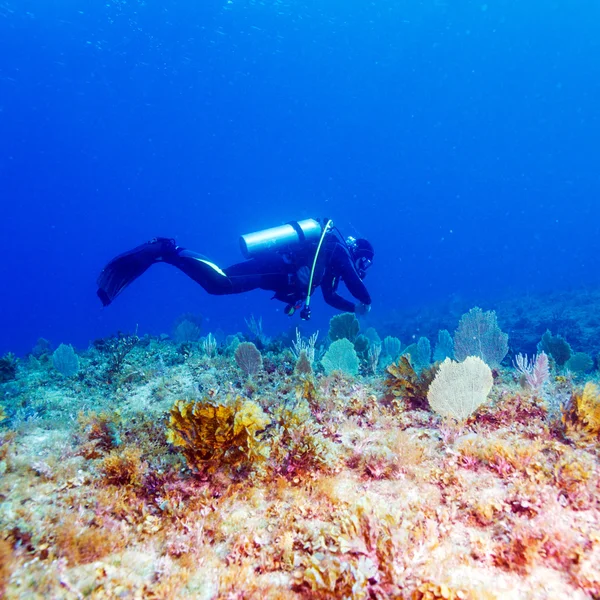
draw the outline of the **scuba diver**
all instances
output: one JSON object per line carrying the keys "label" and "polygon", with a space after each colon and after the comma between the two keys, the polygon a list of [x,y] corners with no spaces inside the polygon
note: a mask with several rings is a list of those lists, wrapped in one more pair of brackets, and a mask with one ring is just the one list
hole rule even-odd
{"label": "scuba diver", "polygon": [[[273,298],[286,303],[285,313],[290,316],[300,309],[301,319],[308,320],[311,316],[311,297],[315,289],[320,286],[326,303],[341,311],[365,314],[371,309],[371,299],[363,280],[374,258],[373,246],[366,239],[344,238],[331,220],[320,222],[315,219],[306,219],[240,236],[240,245],[246,260],[223,269],[202,255],[179,246],[171,238],[155,238],[114,258],[104,268],[97,279],[98,289],[97,294],[104,306],[108,306],[122,290],[154,264],[160,262],[175,266],[204,288],[209,294],[220,295],[241,293],[256,289],[274,291]],[[340,296],[337,291],[340,280],[344,282],[348,290],[358,302],[354,303]]]}

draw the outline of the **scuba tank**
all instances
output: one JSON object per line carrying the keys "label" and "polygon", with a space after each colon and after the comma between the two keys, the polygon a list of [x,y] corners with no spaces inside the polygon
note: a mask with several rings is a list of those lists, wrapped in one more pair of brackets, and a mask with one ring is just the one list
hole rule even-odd
{"label": "scuba tank", "polygon": [[283,225],[243,235],[240,238],[240,242],[241,250],[245,258],[250,258],[268,251],[286,251],[295,250],[306,242],[310,243],[319,241],[323,233],[323,228],[317,220],[313,219],[306,219],[299,221],[293,221]]}

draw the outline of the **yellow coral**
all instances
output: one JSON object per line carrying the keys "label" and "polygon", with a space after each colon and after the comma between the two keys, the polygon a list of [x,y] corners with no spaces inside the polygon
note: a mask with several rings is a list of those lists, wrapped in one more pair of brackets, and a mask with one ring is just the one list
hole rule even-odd
{"label": "yellow coral", "polygon": [[233,466],[239,466],[244,460],[257,461],[265,458],[268,454],[269,448],[259,439],[259,433],[271,422],[262,408],[252,401],[239,398],[227,403],[218,403],[206,398],[200,402],[190,401],[177,401],[171,410],[166,440],[180,449],[191,469],[199,471],[216,469],[218,461],[225,460]]}
{"label": "yellow coral", "polygon": [[264,429],[270,422],[270,420],[259,405],[249,400],[245,400],[241,405],[235,414],[234,421],[234,427],[233,434],[237,436],[245,430],[250,435],[254,436],[255,433]]}
{"label": "yellow coral", "polygon": [[565,428],[567,435],[579,446],[586,446],[597,443],[600,437],[600,391],[596,385],[588,381],[583,390],[574,392],[566,407],[562,407],[562,422]]}
{"label": "yellow coral", "polygon": [[575,397],[577,415],[588,431],[588,432],[596,435],[600,435],[600,391],[595,384],[588,382],[585,386],[582,394]]}
{"label": "yellow coral", "polygon": [[7,416],[3,407],[0,404],[0,422],[6,419],[7,417]]}

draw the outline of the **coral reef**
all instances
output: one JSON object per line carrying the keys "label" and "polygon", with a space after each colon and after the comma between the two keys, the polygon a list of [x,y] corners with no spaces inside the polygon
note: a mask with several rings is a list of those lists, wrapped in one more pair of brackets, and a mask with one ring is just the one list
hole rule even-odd
{"label": "coral reef", "polygon": [[[320,362],[325,350],[296,336],[296,346],[284,349],[262,336],[259,369],[244,370],[235,358],[243,336],[231,337],[225,346],[212,337],[209,344],[123,335],[100,341],[78,355],[78,375],[66,378],[54,369],[49,352],[22,361],[1,387],[3,415],[0,430],[0,597],[12,598],[311,599],[457,599],[552,598],[591,599],[600,597],[600,397],[598,372],[574,374],[542,354],[540,365],[522,356],[516,363],[478,371],[479,393],[455,422],[434,412],[436,394],[454,401],[464,386],[452,389],[457,362],[424,367],[417,373],[395,339],[383,343],[388,363],[352,373],[324,372]],[[450,352],[449,336],[443,333],[444,347]],[[364,334],[377,347],[375,333]]]}
{"label": "coral reef", "polygon": [[0,383],[9,381],[15,379],[17,371],[17,360],[14,354],[8,353],[0,358]]}
{"label": "coral reef", "polygon": [[354,313],[342,313],[331,318],[329,327],[328,336],[331,341],[335,341],[346,338],[351,342],[355,341],[358,335],[360,328],[359,321]]}

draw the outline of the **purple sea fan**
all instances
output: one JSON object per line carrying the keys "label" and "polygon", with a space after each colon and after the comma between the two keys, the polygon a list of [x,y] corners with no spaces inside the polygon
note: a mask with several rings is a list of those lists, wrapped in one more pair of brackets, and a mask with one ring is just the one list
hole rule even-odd
{"label": "purple sea fan", "polygon": [[471,356],[476,356],[480,358],[491,368],[498,368],[508,352],[508,335],[502,332],[498,324],[495,311],[482,311],[480,307],[475,307],[462,316],[454,336],[454,352],[456,360],[460,362]]}
{"label": "purple sea fan", "polygon": [[235,350],[234,356],[236,363],[247,375],[251,376],[257,373],[262,368],[263,364],[261,353],[252,342],[241,342]]}
{"label": "purple sea fan", "polygon": [[540,392],[544,384],[549,379],[549,366],[548,357],[545,352],[542,352],[529,361],[526,355],[518,354],[513,364],[516,370],[524,376],[527,383],[534,392]]}

